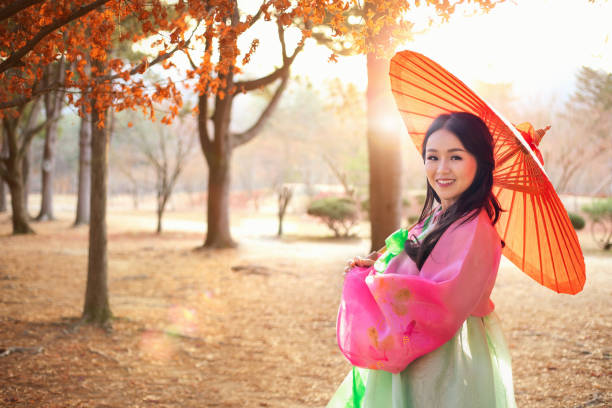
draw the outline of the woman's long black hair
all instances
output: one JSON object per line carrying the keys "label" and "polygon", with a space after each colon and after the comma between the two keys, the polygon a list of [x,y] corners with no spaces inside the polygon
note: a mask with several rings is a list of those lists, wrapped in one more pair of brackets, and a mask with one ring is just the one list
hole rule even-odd
{"label": "woman's long black hair", "polygon": [[[481,118],[473,114],[465,112],[454,112],[449,114],[442,114],[433,121],[426,133],[422,147],[422,155],[424,162],[427,142],[432,133],[440,129],[448,130],[457,136],[467,151],[475,157],[477,164],[477,170],[472,184],[459,196],[457,200],[442,213],[437,224],[432,231],[428,233],[422,242],[414,242],[410,239],[406,240],[405,251],[420,269],[442,235],[448,228],[452,224],[463,216],[470,215],[463,222],[467,222],[477,216],[483,207],[494,225],[496,223],[502,210],[499,203],[492,192],[493,178],[493,172],[495,165],[493,150],[493,138],[487,126]],[[421,222],[430,215],[435,202],[441,202],[439,197],[427,180],[427,193],[423,208],[418,222]]]}

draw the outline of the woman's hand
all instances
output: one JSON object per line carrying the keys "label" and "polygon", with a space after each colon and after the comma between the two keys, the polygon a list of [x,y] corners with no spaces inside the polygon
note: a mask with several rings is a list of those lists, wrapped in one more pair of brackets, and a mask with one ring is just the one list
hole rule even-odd
{"label": "woman's hand", "polygon": [[354,267],[370,267],[374,264],[376,260],[380,255],[377,251],[374,251],[365,258],[357,256],[352,259],[347,261],[347,265],[344,271],[344,276]]}

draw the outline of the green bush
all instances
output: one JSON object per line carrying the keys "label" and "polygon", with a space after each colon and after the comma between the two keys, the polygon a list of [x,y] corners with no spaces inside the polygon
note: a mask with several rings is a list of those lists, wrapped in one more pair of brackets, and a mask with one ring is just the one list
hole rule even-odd
{"label": "green bush", "polygon": [[591,233],[595,241],[602,249],[607,250],[612,249],[612,198],[606,198],[608,199],[595,200],[590,204],[583,207],[582,210],[587,213],[589,217],[592,221],[591,226]]}
{"label": "green bush", "polygon": [[369,198],[365,198],[367,199],[362,200],[360,204],[361,210],[364,212],[369,213],[370,207],[370,202]]}
{"label": "green bush", "polygon": [[585,222],[584,218],[577,214],[576,213],[568,212],[568,215],[571,222],[575,230],[582,230],[585,226]]}
{"label": "green bush", "polygon": [[425,202],[426,198],[426,194],[418,194],[414,196],[416,200],[419,205],[423,205]]}
{"label": "green bush", "polygon": [[358,213],[357,204],[354,199],[347,197],[326,197],[313,200],[309,205],[307,211],[308,214],[319,218],[334,232],[335,236],[348,236],[351,229],[358,219]]}
{"label": "green bush", "polygon": [[583,206],[582,210],[588,214],[590,218],[594,221],[606,221],[604,220],[612,221],[612,198],[594,200],[591,204]]}

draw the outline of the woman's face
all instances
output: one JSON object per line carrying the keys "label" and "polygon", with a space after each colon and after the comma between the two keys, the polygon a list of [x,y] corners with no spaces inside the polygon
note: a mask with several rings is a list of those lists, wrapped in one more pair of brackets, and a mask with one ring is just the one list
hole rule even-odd
{"label": "woman's face", "polygon": [[457,136],[447,129],[439,129],[430,135],[427,141],[425,153],[425,166],[427,178],[429,183],[440,198],[442,209],[445,210],[458,199],[458,197],[473,183],[477,168],[477,163],[475,157],[467,151]]}

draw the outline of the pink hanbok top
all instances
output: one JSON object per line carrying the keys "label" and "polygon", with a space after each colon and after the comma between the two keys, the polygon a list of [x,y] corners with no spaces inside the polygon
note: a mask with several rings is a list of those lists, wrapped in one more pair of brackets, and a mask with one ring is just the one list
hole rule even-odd
{"label": "pink hanbok top", "polygon": [[[494,285],[501,255],[501,240],[484,209],[477,216],[466,223],[461,224],[465,217],[452,224],[442,235],[420,270],[408,255],[402,251],[390,261],[383,273],[378,273],[372,268],[354,268],[346,275],[337,320],[337,340],[341,351],[354,366],[400,373],[415,359],[439,347],[452,338],[469,315],[485,316],[495,308],[489,297]],[[409,236],[418,236],[423,226],[419,224],[409,231]]]}

